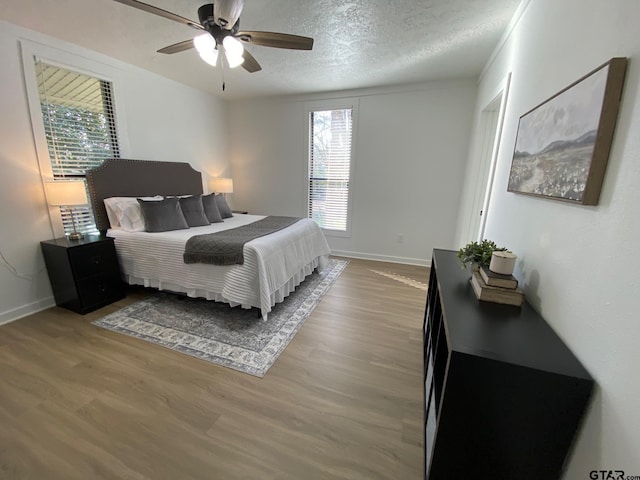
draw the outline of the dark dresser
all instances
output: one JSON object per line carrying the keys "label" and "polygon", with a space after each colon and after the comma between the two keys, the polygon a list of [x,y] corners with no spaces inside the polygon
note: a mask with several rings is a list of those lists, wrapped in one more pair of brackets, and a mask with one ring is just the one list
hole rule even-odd
{"label": "dark dresser", "polygon": [[425,478],[432,480],[470,479],[479,480],[545,480],[560,479],[592,394],[595,382],[579,361],[543,318],[526,302],[520,307],[477,301],[469,281],[469,269],[462,269],[454,251],[434,250],[432,260],[424,324],[424,416]]}

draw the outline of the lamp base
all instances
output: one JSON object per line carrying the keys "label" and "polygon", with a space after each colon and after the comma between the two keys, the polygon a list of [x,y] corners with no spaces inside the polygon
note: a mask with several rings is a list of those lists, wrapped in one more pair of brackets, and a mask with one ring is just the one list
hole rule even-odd
{"label": "lamp base", "polygon": [[69,240],[80,240],[84,238],[84,237],[83,233],[79,232],[73,232],[68,235]]}

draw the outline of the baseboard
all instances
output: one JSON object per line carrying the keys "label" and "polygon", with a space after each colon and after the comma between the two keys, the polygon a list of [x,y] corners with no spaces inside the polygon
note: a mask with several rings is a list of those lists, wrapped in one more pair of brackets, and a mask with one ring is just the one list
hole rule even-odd
{"label": "baseboard", "polygon": [[430,266],[431,260],[420,259],[405,257],[401,257],[382,255],[355,252],[332,250],[331,255],[336,256],[360,259],[377,261],[394,263],[415,265],[424,266]]}
{"label": "baseboard", "polygon": [[24,317],[33,314],[56,305],[53,296],[50,296],[45,298],[17,308],[3,312],[0,312],[0,325],[6,324]]}

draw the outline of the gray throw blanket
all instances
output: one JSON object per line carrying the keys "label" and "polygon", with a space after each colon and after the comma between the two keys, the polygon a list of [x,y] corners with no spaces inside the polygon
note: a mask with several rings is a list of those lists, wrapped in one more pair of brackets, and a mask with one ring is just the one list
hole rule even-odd
{"label": "gray throw blanket", "polygon": [[261,220],[242,226],[220,232],[200,235],[196,235],[188,239],[183,256],[184,264],[201,263],[216,265],[223,265],[244,264],[243,250],[244,244],[256,238],[281,230],[301,219],[296,217],[269,216]]}

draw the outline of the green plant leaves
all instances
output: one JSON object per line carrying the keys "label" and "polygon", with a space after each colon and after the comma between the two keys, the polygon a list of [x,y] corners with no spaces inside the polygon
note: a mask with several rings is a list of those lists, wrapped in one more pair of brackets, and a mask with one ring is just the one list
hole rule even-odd
{"label": "green plant leaves", "polygon": [[460,249],[457,254],[457,258],[461,263],[463,268],[467,266],[468,263],[476,262],[480,265],[489,266],[492,254],[495,251],[509,251],[504,247],[499,247],[492,241],[485,239],[480,242],[475,241],[468,244]]}

